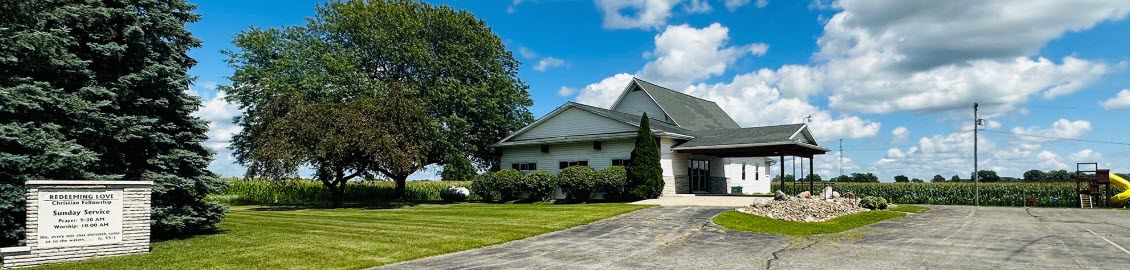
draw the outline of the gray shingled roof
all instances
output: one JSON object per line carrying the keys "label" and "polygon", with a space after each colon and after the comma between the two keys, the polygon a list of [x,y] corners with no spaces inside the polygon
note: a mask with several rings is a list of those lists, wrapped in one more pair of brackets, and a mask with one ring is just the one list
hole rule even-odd
{"label": "gray shingled roof", "polygon": [[694,131],[691,135],[696,137],[687,142],[676,147],[689,147],[742,144],[766,143],[775,142],[790,141],[790,137],[803,127],[805,124],[791,124],[787,125],[768,126],[745,128],[708,130]]}
{"label": "gray shingled roof", "polygon": [[[567,104],[586,111],[615,120],[638,126],[642,117],[639,115],[630,114],[606,109],[582,104],[573,102],[568,102]],[[695,131],[683,128],[667,122],[656,120],[653,117],[650,122],[651,129],[658,131],[688,135]]]}
{"label": "gray shingled roof", "polygon": [[634,79],[677,124],[682,128],[699,131],[703,130],[722,129],[737,129],[741,127],[723,110],[715,103],[666,88],[649,82],[634,78]]}

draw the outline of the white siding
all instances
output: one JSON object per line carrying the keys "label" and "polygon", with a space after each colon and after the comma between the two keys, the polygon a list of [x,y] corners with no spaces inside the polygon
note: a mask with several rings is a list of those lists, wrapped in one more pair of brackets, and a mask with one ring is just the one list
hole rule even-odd
{"label": "white siding", "polygon": [[[743,194],[765,193],[769,193],[770,189],[771,179],[767,172],[767,168],[765,167],[764,158],[729,158],[725,160],[725,171],[726,175],[730,180],[730,186],[743,186]],[[746,172],[746,178],[742,180],[742,175],[741,170],[744,165]]]}
{"label": "white siding", "polygon": [[556,174],[559,170],[559,162],[566,161],[588,161],[589,166],[597,170],[610,167],[612,159],[628,159],[634,147],[634,139],[622,139],[611,141],[602,141],[602,150],[594,150],[592,142],[565,143],[549,145],[549,153],[541,153],[539,145],[515,146],[502,148],[501,168],[511,168],[512,164],[517,163],[536,162],[538,170],[545,171]]}
{"label": "white siding", "polygon": [[566,110],[520,134],[511,140],[522,140],[568,136],[600,134],[628,132],[636,132],[638,128],[625,123],[613,120],[578,109],[574,108],[568,108]]}
{"label": "white siding", "polygon": [[637,115],[642,115],[645,111],[650,118],[671,123],[668,116],[663,112],[661,108],[646,92],[641,90],[642,91],[631,91],[627,92],[622,100],[611,110]]}

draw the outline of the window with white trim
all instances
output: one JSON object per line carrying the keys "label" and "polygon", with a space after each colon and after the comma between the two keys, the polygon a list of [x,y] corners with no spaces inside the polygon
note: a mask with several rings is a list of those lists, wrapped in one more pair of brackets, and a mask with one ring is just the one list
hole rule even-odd
{"label": "window with white trim", "polygon": [[746,180],[746,164],[743,162],[741,166],[741,178],[742,180]]}
{"label": "window with white trim", "polygon": [[626,167],[629,166],[630,162],[630,160],[628,159],[612,159],[611,162],[612,166],[622,166]]}
{"label": "window with white trim", "polygon": [[514,163],[512,164],[512,168],[517,170],[524,171],[532,171],[537,170],[537,163],[531,162],[527,162],[523,163]]}
{"label": "window with white trim", "polygon": [[559,169],[563,169],[574,166],[588,166],[588,162],[586,161],[561,161],[563,162],[559,162]]}

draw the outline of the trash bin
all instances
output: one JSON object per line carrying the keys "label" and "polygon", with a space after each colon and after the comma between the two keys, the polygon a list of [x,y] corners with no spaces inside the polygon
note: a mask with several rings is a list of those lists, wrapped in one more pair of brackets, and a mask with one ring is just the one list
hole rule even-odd
{"label": "trash bin", "polygon": [[731,193],[734,194],[743,194],[742,189],[744,187],[740,186],[735,186],[731,187]]}

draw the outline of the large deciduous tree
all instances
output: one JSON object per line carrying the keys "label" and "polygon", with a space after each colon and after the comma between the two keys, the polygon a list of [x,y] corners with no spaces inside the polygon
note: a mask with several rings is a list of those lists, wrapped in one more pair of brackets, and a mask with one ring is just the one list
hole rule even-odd
{"label": "large deciduous tree", "polygon": [[[326,173],[350,175],[369,172],[395,180],[398,198],[403,198],[405,181],[409,175],[429,164],[459,164],[458,157],[467,157],[480,168],[497,167],[497,153],[487,146],[529,123],[533,118],[527,108],[531,103],[526,84],[516,77],[519,64],[485,23],[468,12],[406,0],[333,2],[319,5],[314,17],[307,20],[306,25],[276,29],[252,28],[237,35],[234,42],[239,51],[226,51],[235,70],[231,78],[233,86],[223,86],[229,98],[245,110],[236,122],[244,129],[233,138],[232,147],[238,161],[249,166],[248,176],[275,176],[292,175],[301,166],[321,167],[312,162],[288,163],[263,153],[271,141],[259,139],[272,124],[291,112],[284,106],[273,105],[285,97],[299,104],[317,104],[324,107],[345,106],[360,99],[381,99],[398,91],[405,91],[404,98],[420,106],[419,119],[404,119],[418,122],[423,129],[412,134],[396,134],[407,131],[400,129],[385,130],[385,135],[400,139],[376,150],[395,151],[397,145],[408,144],[415,148],[411,153],[374,153],[363,158],[339,156],[333,158],[366,163],[347,166],[331,166]],[[321,141],[316,144],[346,143]]]}
{"label": "large deciduous tree", "polygon": [[200,143],[206,140],[207,122],[189,115],[201,106],[200,99],[185,93],[193,79],[186,71],[196,63],[185,52],[202,44],[185,29],[185,24],[199,20],[200,16],[193,13],[195,7],[183,1],[145,1],[104,0],[100,1],[0,1],[0,59],[0,232],[0,246],[10,245],[23,236],[21,230],[24,215],[23,186],[26,180],[49,179],[151,180],[155,182],[152,195],[152,229],[155,238],[179,237],[213,229],[223,216],[225,207],[202,200],[223,183],[207,169],[212,153]]}
{"label": "large deciduous tree", "polygon": [[650,128],[650,120],[645,112],[641,118],[639,128],[635,140],[635,145],[633,150],[630,155],[629,166],[627,173],[627,189],[630,195],[638,199],[648,199],[655,198],[661,195],[664,184],[660,162],[659,148],[653,135]]}

